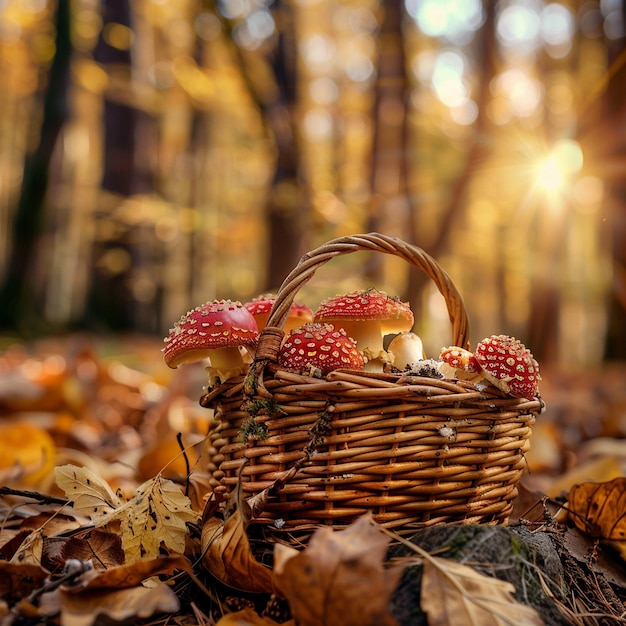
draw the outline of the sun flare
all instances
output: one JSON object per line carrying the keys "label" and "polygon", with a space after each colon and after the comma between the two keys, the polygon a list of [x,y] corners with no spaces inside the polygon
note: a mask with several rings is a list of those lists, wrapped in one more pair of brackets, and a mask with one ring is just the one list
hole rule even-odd
{"label": "sun flare", "polygon": [[541,189],[549,193],[554,193],[564,191],[569,183],[573,180],[574,176],[580,172],[583,164],[583,154],[580,146],[576,141],[570,140],[560,140],[554,147],[552,151],[549,155],[538,161],[535,179],[536,185]]}
{"label": "sun flare", "polygon": [[564,188],[566,181],[566,176],[561,166],[554,155],[550,155],[538,164],[536,178],[536,182],[538,187],[548,192],[555,192]]}

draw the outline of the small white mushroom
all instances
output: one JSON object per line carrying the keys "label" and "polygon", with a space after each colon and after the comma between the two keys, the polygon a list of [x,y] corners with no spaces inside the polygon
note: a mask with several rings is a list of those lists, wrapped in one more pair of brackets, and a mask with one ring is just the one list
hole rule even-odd
{"label": "small white mushroom", "polygon": [[408,366],[412,366],[424,358],[424,353],[422,341],[418,335],[412,332],[402,332],[395,337],[390,343],[387,350],[393,355],[393,363],[394,367],[400,370],[404,370]]}

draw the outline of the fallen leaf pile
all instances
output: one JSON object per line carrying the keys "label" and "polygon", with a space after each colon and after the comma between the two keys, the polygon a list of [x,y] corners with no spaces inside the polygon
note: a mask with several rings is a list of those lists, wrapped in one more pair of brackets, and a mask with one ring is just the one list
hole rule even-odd
{"label": "fallen leaf pile", "polygon": [[[157,343],[129,342],[118,356],[102,355],[102,348],[80,338],[67,344],[48,344],[33,351],[13,344],[0,359],[0,623],[81,626],[120,622],[140,624],[287,626],[405,626],[392,609],[394,595],[405,572],[418,567],[422,588],[413,611],[421,614],[429,625],[452,626],[470,624],[543,624],[543,617],[520,601],[522,589],[440,554],[431,554],[363,516],[346,528],[323,527],[315,531],[306,545],[296,547],[277,543],[259,545],[251,505],[236,489],[222,513],[213,507],[204,443],[213,415],[198,405],[205,372],[188,367],[173,374],[161,362]],[[614,467],[597,454],[590,475],[582,463],[563,462],[559,474],[536,473],[526,509],[517,508],[519,520],[534,532],[572,533],[575,526],[596,555],[609,540],[619,553],[626,536],[626,479],[610,475]],[[413,546],[411,557],[389,560],[389,546],[402,543]]]}

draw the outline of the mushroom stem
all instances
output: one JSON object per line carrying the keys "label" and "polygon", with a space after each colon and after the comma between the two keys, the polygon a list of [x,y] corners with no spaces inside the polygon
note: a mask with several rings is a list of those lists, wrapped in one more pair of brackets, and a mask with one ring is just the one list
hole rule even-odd
{"label": "mushroom stem", "polygon": [[236,376],[243,374],[247,366],[243,359],[240,350],[236,345],[208,351],[210,363],[206,368],[209,378],[209,385],[214,385],[218,378],[222,383],[230,378]]}
{"label": "mushroom stem", "polygon": [[354,322],[341,320],[334,323],[343,328],[349,336],[355,340],[359,349],[363,354],[366,360],[364,368],[365,371],[382,371],[385,363],[390,361],[390,357],[383,347],[383,338],[381,324],[380,320],[361,320]]}

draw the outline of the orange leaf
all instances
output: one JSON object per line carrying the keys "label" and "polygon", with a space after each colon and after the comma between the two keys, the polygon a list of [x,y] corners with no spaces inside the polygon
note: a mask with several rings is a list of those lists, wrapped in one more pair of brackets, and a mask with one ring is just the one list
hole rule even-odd
{"label": "orange leaf", "polygon": [[19,422],[0,425],[0,478],[2,483],[7,484],[15,483],[30,486],[38,486],[41,481],[48,476],[54,467],[56,455],[56,447],[54,441],[48,432],[37,426],[24,422]]}
{"label": "orange leaf", "polygon": [[588,482],[575,485],[570,489],[568,501],[569,517],[579,529],[593,537],[608,540],[621,541],[626,540],[626,477],[619,477],[607,482],[597,483]]}

